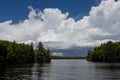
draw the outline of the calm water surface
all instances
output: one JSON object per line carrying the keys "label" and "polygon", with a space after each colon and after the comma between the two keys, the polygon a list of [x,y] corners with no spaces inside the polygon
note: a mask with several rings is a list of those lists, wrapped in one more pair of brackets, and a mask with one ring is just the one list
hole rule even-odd
{"label": "calm water surface", "polygon": [[120,63],[99,63],[89,62],[83,59],[78,59],[76,60],[51,60],[53,61],[49,64],[41,64],[33,63],[35,64],[18,65],[5,65],[1,64],[0,67],[0,80],[120,80]]}

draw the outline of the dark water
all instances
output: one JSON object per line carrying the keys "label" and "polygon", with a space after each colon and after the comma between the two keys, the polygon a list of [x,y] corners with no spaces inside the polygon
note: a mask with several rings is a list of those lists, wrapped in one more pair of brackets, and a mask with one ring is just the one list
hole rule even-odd
{"label": "dark water", "polygon": [[81,60],[77,59],[79,60],[52,60],[52,63],[48,64],[42,64],[33,63],[35,64],[18,65],[5,65],[1,64],[0,67],[0,80],[120,80],[120,63],[99,63],[89,62],[85,60]]}

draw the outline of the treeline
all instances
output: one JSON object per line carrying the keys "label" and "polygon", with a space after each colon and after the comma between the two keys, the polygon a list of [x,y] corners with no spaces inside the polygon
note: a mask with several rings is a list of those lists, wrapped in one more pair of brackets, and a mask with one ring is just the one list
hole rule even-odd
{"label": "treeline", "polygon": [[8,41],[0,40],[0,62],[12,63],[32,63],[37,62],[41,63],[46,62],[50,62],[50,51],[49,49],[45,49],[43,46],[42,42],[39,42],[39,43],[36,48],[38,48],[34,50],[33,45],[33,43],[29,44],[31,45],[22,43],[17,43],[14,41],[12,42]]}
{"label": "treeline", "polygon": [[99,47],[95,47],[93,51],[88,51],[87,61],[88,60],[89,61],[102,62],[120,62],[120,42],[116,42],[114,43],[111,41],[108,42],[103,44],[102,43]]}
{"label": "treeline", "polygon": [[51,59],[86,59],[86,57],[72,57],[60,56],[51,56]]}

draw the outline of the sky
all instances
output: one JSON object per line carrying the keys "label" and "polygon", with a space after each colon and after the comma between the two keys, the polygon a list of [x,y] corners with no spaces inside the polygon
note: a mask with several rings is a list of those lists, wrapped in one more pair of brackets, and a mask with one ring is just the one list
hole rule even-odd
{"label": "sky", "polygon": [[114,42],[119,41],[120,39],[119,34],[120,36],[120,1],[118,0],[63,0],[65,1],[59,0],[11,0],[13,1],[7,0],[0,0],[0,39],[5,40],[21,42],[28,43],[33,42],[35,43],[41,41],[45,44],[46,47],[56,49],[68,49],[74,47],[94,47],[106,42],[110,40]]}
{"label": "sky", "polygon": [[2,22],[8,20],[12,20],[14,24],[15,23],[19,23],[18,22],[26,19],[27,18],[28,18],[29,11],[31,11],[26,7],[31,6],[36,9],[38,9],[42,11],[46,8],[56,8],[60,9],[63,13],[69,12],[69,16],[77,19],[77,20],[81,18],[85,15],[89,15],[88,14],[92,6],[95,6],[99,4],[100,2],[100,0],[63,0],[65,1],[57,0],[11,0],[13,1],[7,0],[0,0],[0,22]]}

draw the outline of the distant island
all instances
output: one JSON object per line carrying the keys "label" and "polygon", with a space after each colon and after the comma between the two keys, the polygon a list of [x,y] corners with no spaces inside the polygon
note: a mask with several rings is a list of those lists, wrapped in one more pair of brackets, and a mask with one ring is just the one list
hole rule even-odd
{"label": "distant island", "polygon": [[50,50],[45,48],[44,47],[42,42],[39,42],[37,46],[36,45],[36,49],[33,48],[33,44],[31,41],[31,44],[17,43],[15,42],[17,41],[9,42],[11,41],[0,40],[0,62],[9,63],[9,64],[18,63],[32,63],[36,62],[41,63],[50,62],[51,60],[50,54]]}
{"label": "distant island", "polygon": [[88,59],[88,61],[101,62],[120,62],[120,42],[116,42],[114,43],[111,41],[106,42],[108,43],[101,44],[99,47],[95,47],[93,51],[88,51],[87,61]]}

